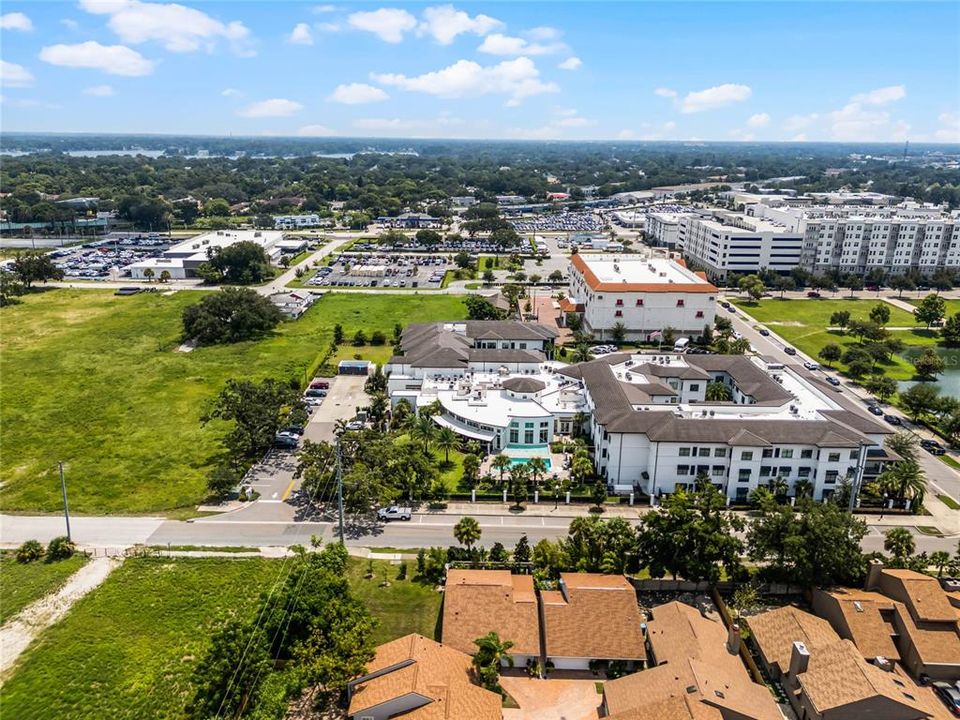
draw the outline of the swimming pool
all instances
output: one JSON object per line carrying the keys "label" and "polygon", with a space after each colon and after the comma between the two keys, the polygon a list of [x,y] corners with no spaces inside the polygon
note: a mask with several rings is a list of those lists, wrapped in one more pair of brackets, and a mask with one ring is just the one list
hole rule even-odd
{"label": "swimming pool", "polygon": [[[532,458],[522,457],[511,457],[510,462],[511,466],[527,464]],[[551,470],[551,459],[548,457],[540,457],[544,462],[546,466],[546,470],[549,471]]]}

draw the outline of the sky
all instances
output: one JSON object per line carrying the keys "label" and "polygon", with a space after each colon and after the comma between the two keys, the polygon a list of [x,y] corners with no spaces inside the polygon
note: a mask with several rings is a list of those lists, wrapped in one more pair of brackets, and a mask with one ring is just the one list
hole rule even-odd
{"label": "sky", "polygon": [[147,2],[143,0],[81,0],[69,3],[4,1],[0,14],[0,121],[5,131],[376,137],[669,140],[960,142],[960,2],[944,2],[543,2],[439,3]]}

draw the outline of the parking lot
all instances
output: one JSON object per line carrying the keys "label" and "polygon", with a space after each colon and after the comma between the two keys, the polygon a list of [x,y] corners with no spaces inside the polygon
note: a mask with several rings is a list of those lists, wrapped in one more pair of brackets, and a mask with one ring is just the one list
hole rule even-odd
{"label": "parking lot", "polygon": [[353,244],[350,249],[354,252],[366,252],[381,253],[386,251],[398,253],[437,253],[454,254],[464,251],[472,254],[481,253],[489,254],[510,252],[515,249],[526,250],[526,244],[522,242],[517,246],[505,247],[501,245],[492,243],[486,238],[464,238],[458,241],[449,241],[445,240],[437,244],[421,244],[411,236],[408,243],[371,242],[358,242]]}
{"label": "parking lot", "polygon": [[114,267],[120,270],[129,265],[149,257],[153,257],[170,247],[173,241],[168,237],[157,234],[135,234],[113,233],[98,240],[75,247],[55,250],[49,254],[67,278],[108,279]]}
{"label": "parking lot", "polygon": [[315,406],[303,435],[303,439],[308,439],[315,442],[324,441],[332,442],[334,438],[334,428],[337,420],[351,420],[356,414],[357,408],[368,404],[368,399],[364,391],[364,387],[367,377],[359,375],[341,375],[329,380],[330,386],[326,396],[319,405]]}
{"label": "parking lot", "polygon": [[509,221],[517,232],[595,232],[603,230],[603,222],[594,212],[569,212],[568,213],[552,214],[535,217],[518,219]]}
{"label": "parking lot", "polygon": [[440,288],[446,271],[456,269],[445,256],[436,254],[424,255],[410,255],[390,253],[350,253],[341,254],[333,258],[328,266],[321,267],[313,278],[307,281],[306,285],[315,286],[420,288],[433,289]]}

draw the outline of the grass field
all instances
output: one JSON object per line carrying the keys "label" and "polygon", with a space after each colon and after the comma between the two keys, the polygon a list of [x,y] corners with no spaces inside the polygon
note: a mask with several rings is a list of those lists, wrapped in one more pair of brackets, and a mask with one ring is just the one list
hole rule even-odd
{"label": "grass field", "polygon": [[[960,312],[960,299],[948,299],[944,298],[946,309],[947,318],[959,312]],[[922,299],[911,299],[907,301],[912,305],[917,306],[921,303]]]}
{"label": "grass field", "polygon": [[87,558],[80,554],[68,559],[49,563],[41,561],[24,564],[17,562],[12,553],[5,553],[0,556],[0,621],[1,625],[28,605],[60,588],[70,576],[86,563]]}
{"label": "grass field", "polygon": [[[407,561],[407,580],[398,580],[399,566],[386,561],[373,561],[373,578],[365,579],[369,561],[351,557],[348,571],[348,575],[354,595],[364,602],[370,611],[380,622],[375,634],[375,642],[379,644],[415,632],[430,638],[438,637],[439,617],[442,595],[434,590],[432,586],[413,581],[413,577],[416,573],[416,561]],[[384,579],[384,573],[391,586],[383,588],[379,586]]]}
{"label": "grass field", "polygon": [[[732,302],[755,319],[807,354],[816,359],[820,350],[828,344],[834,343],[842,347],[857,344],[857,338],[827,329],[830,325],[830,317],[837,310],[850,310],[852,319],[868,320],[870,311],[880,300],[788,300],[770,299],[755,303],[737,299]],[[892,331],[892,335],[902,340],[907,346],[919,348],[936,346],[937,333],[921,329]],[[910,380],[914,375],[913,365],[903,357],[895,356],[885,367],[886,374],[897,380]],[[888,327],[907,327],[917,325],[912,314],[888,304],[891,314]],[[843,363],[835,365],[840,370],[844,369]]]}
{"label": "grass field", "polygon": [[184,717],[183,707],[192,695],[190,674],[209,641],[210,633],[225,612],[246,613],[256,606],[260,591],[268,587],[280,571],[279,561],[256,559],[127,559],[101,587],[77,603],[64,620],[45,631],[20,659],[20,664],[4,687],[3,714],[11,718],[110,718],[114,720],[146,720]]}
{"label": "grass field", "polygon": [[[151,293],[118,299],[109,291],[63,289],[28,295],[22,304],[2,309],[3,333],[0,348],[0,423],[2,434],[0,510],[54,511],[61,507],[56,462],[64,461],[70,492],[71,509],[81,513],[146,513],[193,506],[203,498],[205,472],[217,455],[224,426],[218,422],[202,427],[199,420],[204,408],[229,378],[294,377],[300,379],[329,346],[334,324],[341,323],[348,338],[358,329],[392,334],[394,324],[466,317],[462,300],[456,296],[328,294],[297,322],[285,323],[268,339],[200,349],[187,353],[177,352],[182,308],[200,300],[200,293],[183,291],[169,296]],[[379,360],[389,355],[389,346],[378,348],[341,348],[344,358],[359,353]]]}

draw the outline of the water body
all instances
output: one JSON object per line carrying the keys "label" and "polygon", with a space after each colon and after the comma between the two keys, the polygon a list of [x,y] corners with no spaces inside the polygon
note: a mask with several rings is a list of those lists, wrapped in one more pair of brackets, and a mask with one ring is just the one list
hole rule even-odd
{"label": "water body", "polygon": [[[945,373],[939,377],[936,383],[940,390],[941,395],[954,397],[960,399],[960,348],[951,348],[935,347],[936,352],[945,360]],[[907,350],[900,356],[910,361],[922,353],[924,348],[913,347]],[[898,383],[899,390],[904,390],[918,383],[914,381],[902,381]]]}

